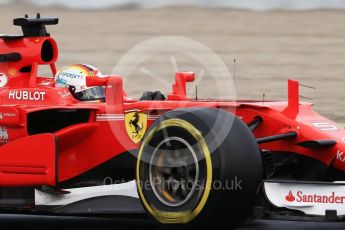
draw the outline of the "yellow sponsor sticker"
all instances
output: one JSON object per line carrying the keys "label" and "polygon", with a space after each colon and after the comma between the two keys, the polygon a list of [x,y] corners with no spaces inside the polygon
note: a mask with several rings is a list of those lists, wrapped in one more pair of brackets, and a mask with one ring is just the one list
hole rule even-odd
{"label": "yellow sponsor sticker", "polygon": [[127,133],[131,139],[135,144],[140,142],[144,135],[146,131],[147,127],[147,123],[148,117],[146,114],[137,112],[130,112],[132,113],[127,113],[125,116],[125,125]]}

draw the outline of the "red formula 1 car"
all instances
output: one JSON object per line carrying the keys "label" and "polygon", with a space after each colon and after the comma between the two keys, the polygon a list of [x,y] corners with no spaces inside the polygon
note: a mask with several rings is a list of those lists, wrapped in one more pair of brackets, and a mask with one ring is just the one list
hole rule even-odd
{"label": "red formula 1 car", "polygon": [[[123,88],[123,82],[121,76],[92,77],[92,72],[84,79],[89,87],[95,87],[105,92],[104,96],[96,99],[78,98],[72,87],[56,87],[55,78],[37,75],[40,65],[50,65],[53,77],[57,72],[55,65],[58,55],[57,43],[46,31],[45,25],[53,25],[59,23],[57,18],[24,18],[14,19],[14,24],[22,27],[23,35],[1,35],[0,43],[0,206],[9,209],[80,215],[91,215],[109,213],[146,213],[159,223],[173,225],[204,226],[221,220],[232,227],[247,217],[254,206],[259,204],[270,210],[288,210],[299,214],[325,216],[327,212],[337,217],[345,214],[345,178],[345,130],[333,122],[312,111],[312,104],[299,101],[299,83],[290,79],[288,86],[288,101],[238,101],[189,99],[186,95],[186,83],[194,80],[194,74],[187,72],[176,73],[176,81],[167,99],[158,92],[145,92],[140,101],[128,98]],[[76,78],[72,73],[67,78]]]}

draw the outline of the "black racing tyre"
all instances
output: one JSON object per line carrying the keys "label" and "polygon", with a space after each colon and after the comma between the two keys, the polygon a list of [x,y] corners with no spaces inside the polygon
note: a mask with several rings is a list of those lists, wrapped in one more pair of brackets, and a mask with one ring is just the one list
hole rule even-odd
{"label": "black racing tyre", "polygon": [[139,196],[146,212],[155,220],[165,226],[194,227],[205,227],[217,224],[222,224],[228,227],[234,227],[245,220],[254,205],[258,188],[261,182],[263,173],[262,160],[258,146],[252,133],[243,121],[229,112],[223,110],[206,108],[191,108],[189,109],[179,109],[168,112],[155,121],[146,133],[138,154],[136,177]]}

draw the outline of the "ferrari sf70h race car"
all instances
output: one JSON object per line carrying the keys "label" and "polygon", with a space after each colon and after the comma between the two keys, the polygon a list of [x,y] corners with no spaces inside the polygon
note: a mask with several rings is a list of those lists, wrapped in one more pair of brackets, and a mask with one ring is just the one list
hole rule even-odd
{"label": "ferrari sf70h race car", "polygon": [[[43,65],[49,65],[53,76],[58,72],[55,65],[58,57],[57,42],[47,33],[46,26],[58,24],[58,18],[41,18],[38,14],[37,18],[14,18],[14,25],[21,26],[24,35],[0,35],[0,207],[8,210],[67,215],[87,215],[147,213],[152,219],[163,226],[195,227],[223,223],[227,226],[236,226],[260,206],[266,213],[283,211],[305,216],[331,216],[340,219],[345,213],[345,166],[345,130],[312,110],[312,104],[299,101],[299,82],[294,80],[288,80],[288,101],[256,101],[192,99],[187,97],[185,85],[196,77],[190,72],[178,72],[170,94],[164,96],[158,92],[145,92],[140,100],[129,98],[123,88],[123,79],[119,76],[94,77],[92,72],[84,79],[88,87],[104,90],[104,96],[96,99],[78,98],[73,87],[57,87],[54,77],[38,75],[38,68]],[[72,78],[77,76],[65,75]]]}

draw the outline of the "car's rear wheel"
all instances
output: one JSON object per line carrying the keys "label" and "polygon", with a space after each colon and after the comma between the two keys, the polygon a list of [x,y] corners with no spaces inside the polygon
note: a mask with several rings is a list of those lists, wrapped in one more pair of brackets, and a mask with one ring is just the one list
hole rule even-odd
{"label": "car's rear wheel", "polygon": [[137,180],[139,196],[147,213],[160,223],[165,224],[193,227],[222,222],[230,226],[235,226],[247,216],[255,200],[257,190],[262,178],[262,162],[259,149],[253,135],[244,122],[230,113],[222,110],[199,108],[192,109],[179,109],[167,113],[159,119],[151,126],[143,140],[138,156],[137,171]]}

